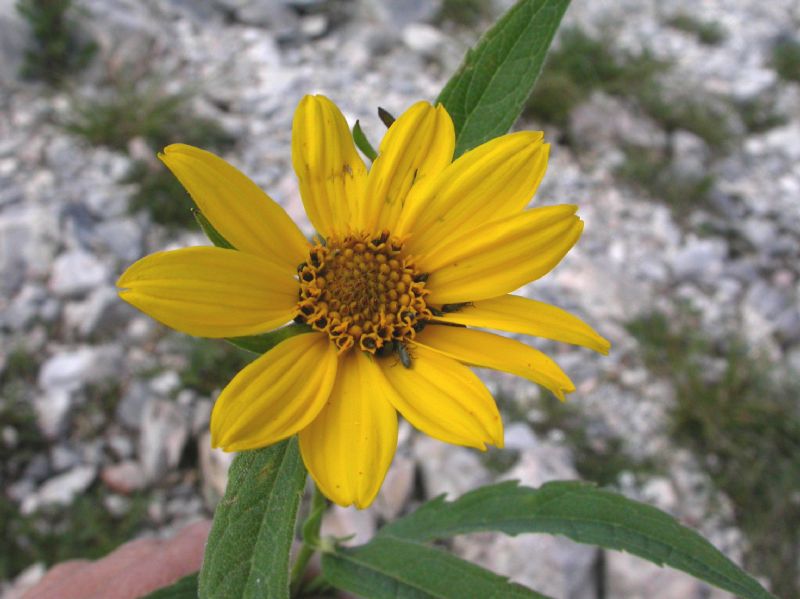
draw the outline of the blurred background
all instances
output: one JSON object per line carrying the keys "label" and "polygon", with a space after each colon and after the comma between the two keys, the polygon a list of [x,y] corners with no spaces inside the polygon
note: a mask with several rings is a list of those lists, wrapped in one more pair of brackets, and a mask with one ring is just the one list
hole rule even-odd
{"label": "blurred background", "polygon": [[[164,535],[211,513],[224,489],[230,456],[209,449],[208,418],[218,390],[252,356],[221,341],[193,339],[168,330],[119,301],[113,281],[131,262],[152,251],[207,243],[195,223],[186,194],[154,156],[160,148],[177,140],[216,151],[247,173],[310,232],[290,164],[291,116],[306,93],[325,93],[378,144],[384,129],[375,112],[379,105],[396,115],[418,99],[433,100],[470,45],[511,3],[507,0],[0,0],[0,570],[0,593],[13,598],[51,564],[74,557],[96,558],[137,535]],[[399,452],[375,507],[365,512],[335,508],[327,515],[326,531],[366,539],[380,524],[441,493],[458,494],[490,481],[514,478],[535,486],[551,479],[583,478],[658,506],[699,530],[783,597],[800,596],[800,114],[800,5],[794,0],[606,0],[598,3],[574,0],[518,128],[543,129],[552,145],[550,167],[535,203],[578,203],[586,226],[583,238],[555,272],[522,292],[579,314],[613,342],[610,356],[536,340],[574,379],[577,389],[565,405],[528,382],[495,373],[482,373],[502,408],[507,448],[482,453],[441,444],[402,427]],[[515,538],[486,534],[455,539],[455,551],[555,597],[574,599],[727,597],[681,574],[646,565],[635,558],[543,536]]]}

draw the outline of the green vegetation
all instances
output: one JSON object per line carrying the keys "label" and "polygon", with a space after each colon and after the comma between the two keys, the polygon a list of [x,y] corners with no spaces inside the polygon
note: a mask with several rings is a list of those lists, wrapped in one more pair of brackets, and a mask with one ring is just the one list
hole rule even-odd
{"label": "green vegetation", "polygon": [[586,99],[587,93],[566,74],[545,70],[541,75],[527,104],[524,112],[525,116],[556,125],[562,128],[566,127],[571,111]]}
{"label": "green vegetation", "polygon": [[[598,428],[576,405],[557,401],[549,394],[542,393],[534,402],[525,402],[502,395],[496,396],[505,422],[516,421],[526,423],[537,436],[544,437],[556,432],[563,436],[563,444],[572,451],[576,468],[581,478],[605,487],[616,487],[621,473],[628,472],[640,477],[657,471],[657,465],[650,460],[630,455],[625,448],[623,439],[607,433],[599,433]],[[505,472],[516,463],[519,451],[507,449],[493,450],[481,455],[484,465],[490,470],[500,473]],[[529,407],[533,407],[538,417],[531,419]]]}
{"label": "green vegetation", "polygon": [[28,516],[21,515],[14,504],[4,496],[0,496],[0,544],[4,548],[0,555],[0,579],[12,578],[32,563],[40,561],[50,565],[64,560],[81,558],[94,559],[101,557],[132,538],[135,533],[140,530],[146,518],[146,500],[142,497],[134,497],[128,512],[123,517],[116,517],[107,510],[104,504],[105,491],[96,487],[77,497],[69,507],[49,508]]}
{"label": "green vegetation", "polygon": [[618,176],[629,183],[642,189],[650,196],[667,204],[678,218],[683,218],[695,207],[708,205],[708,197],[715,179],[711,175],[687,176],[678,175],[672,167],[672,161],[667,152],[633,146],[624,147],[625,160],[615,172]]}
{"label": "green vegetation", "polygon": [[563,433],[565,437],[565,444],[573,451],[575,466],[582,479],[593,482],[605,487],[617,487],[619,476],[624,472],[640,475],[652,474],[656,469],[656,465],[650,460],[631,455],[626,451],[623,439],[609,434],[589,434],[590,430],[597,429],[588,417],[572,404],[555,401],[550,397],[544,397],[539,407],[545,417],[531,425],[536,434],[545,435],[554,430]]}
{"label": "green vegetation", "polygon": [[[17,505],[4,494],[0,495],[0,573],[0,580],[12,578],[32,563],[39,561],[50,564],[67,559],[99,557],[126,541],[139,529],[145,516],[146,505],[143,498],[133,498],[131,508],[125,516],[118,518],[109,513],[103,503],[105,492],[99,486],[78,497],[72,505],[59,508],[49,508],[28,516],[21,515]],[[22,349],[15,349],[8,355],[5,369],[0,376],[0,430],[10,426],[17,433],[13,449],[3,447],[4,456],[0,463],[0,482],[4,487],[19,479],[27,466],[35,456],[45,454],[51,444],[39,432],[28,391],[35,382],[39,365],[34,355]],[[114,385],[89,387],[86,391],[86,402],[73,418],[73,427],[80,439],[98,433],[98,416],[107,422],[109,411],[113,411],[118,394]]]}
{"label": "green vegetation", "polygon": [[188,339],[186,342],[188,346],[186,352],[188,359],[187,367],[181,374],[182,387],[193,389],[204,394],[209,394],[225,385],[240,370],[255,358],[252,354],[220,340],[200,339]]}
{"label": "green vegetation", "polygon": [[17,347],[10,352],[6,359],[5,367],[0,375],[0,384],[4,385],[12,382],[16,380],[22,380],[28,382],[34,382],[37,373],[39,365],[34,355],[22,347]]}
{"label": "green vegetation", "polygon": [[800,40],[788,38],[782,38],[777,41],[773,47],[772,52],[772,66],[781,78],[788,81],[800,82]]}
{"label": "green vegetation", "polygon": [[[748,537],[750,546],[745,557],[747,567],[771,580],[777,596],[798,596],[800,568],[800,500],[796,491],[800,488],[800,409],[797,402],[800,386],[796,380],[779,379],[774,367],[749,353],[741,342],[731,339],[716,344],[704,336],[695,322],[687,315],[675,321],[659,313],[632,321],[627,328],[641,343],[645,363],[652,371],[672,381],[676,391],[676,402],[670,414],[672,436],[676,442],[690,449],[702,463],[716,486],[733,503],[735,523]],[[722,368],[713,368],[715,361]]]}
{"label": "green vegetation", "polygon": [[697,18],[687,13],[679,13],[667,20],[667,25],[679,30],[684,31],[693,35],[697,38],[700,43],[713,46],[721,44],[727,37],[727,32],[721,24],[713,21],[705,21]]}
{"label": "green vegetation", "polygon": [[[153,156],[166,145],[176,142],[186,143],[212,150],[219,150],[231,146],[234,140],[212,119],[198,117],[192,113],[189,104],[192,96],[188,93],[166,93],[161,90],[159,84],[122,80],[111,83],[109,94],[104,99],[76,103],[74,118],[65,123],[65,129],[95,145],[106,146],[121,152],[126,152],[132,139],[143,140],[152,151]],[[153,161],[137,160],[122,181],[138,185],[128,208],[133,212],[143,210],[150,214],[153,221],[168,227],[190,227],[195,223],[191,210],[192,204],[186,192],[166,168],[154,159]]]}
{"label": "green vegetation", "polygon": [[82,40],[77,23],[73,17],[72,0],[18,0],[16,7],[17,11],[28,24],[31,35],[31,43],[25,53],[21,73],[23,77],[40,80],[50,85],[59,85],[66,76],[80,70],[86,66],[98,48],[93,42]]}
{"label": "green vegetation", "polygon": [[5,368],[0,375],[0,430],[8,427],[15,432],[16,440],[11,451],[3,446],[4,457],[0,462],[0,483],[6,483],[16,479],[36,453],[44,449],[47,445],[38,428],[29,392],[30,386],[34,384],[39,365],[34,355],[21,348],[16,348],[8,355]]}
{"label": "green vegetation", "polygon": [[723,151],[727,149],[734,138],[733,128],[730,122],[732,109],[729,103],[718,97],[703,93],[686,94],[679,96],[671,95],[661,86],[656,85],[642,90],[637,94],[637,99],[642,109],[668,133],[680,130],[689,131],[702,138],[712,150]]}
{"label": "green vegetation", "polygon": [[[596,90],[625,99],[629,106],[657,123],[669,135],[681,130],[690,132],[701,138],[714,154],[725,153],[736,139],[736,122],[739,116],[750,130],[768,128],[780,123],[780,117],[763,102],[735,105],[726,99],[705,93],[683,93],[676,95],[662,78],[670,68],[669,63],[656,59],[648,50],[639,54],[615,53],[609,36],[595,38],[576,28],[562,31],[558,48],[551,53],[526,109],[527,116],[567,129],[567,143],[578,146],[581,140],[571,139],[568,129],[570,112]],[[671,143],[664,149],[633,147],[624,148],[625,160],[617,171],[619,177],[672,207],[677,215],[683,217],[694,207],[706,205],[715,179],[709,174],[689,176],[676,173],[674,152]]]}
{"label": "green vegetation", "polygon": [[680,96],[671,93],[660,78],[672,68],[669,63],[656,58],[648,51],[637,54],[615,52],[610,37],[594,38],[577,28],[569,28],[562,31],[558,48],[551,52],[541,76],[526,108],[526,116],[563,127],[567,125],[569,115],[573,108],[587,99],[594,90],[629,99],[637,107],[669,132],[681,129],[693,132],[704,140],[714,149],[724,149],[733,136],[730,120],[732,110],[729,102],[708,94],[686,93]]}
{"label": "green vegetation", "polygon": [[149,214],[153,221],[170,228],[189,228],[196,222],[192,210],[194,205],[189,196],[174,175],[160,163],[150,163],[143,161],[136,161],[123,180],[124,183],[136,184],[137,188],[130,200],[128,208],[130,212],[135,213],[144,210]]}
{"label": "green vegetation", "polygon": [[764,132],[768,130],[785,124],[788,120],[787,116],[778,112],[775,107],[774,99],[761,95],[750,100],[742,101],[736,103],[736,109],[744,125],[749,132],[754,133]]}
{"label": "green vegetation", "polygon": [[483,20],[491,16],[492,5],[491,0],[442,0],[439,11],[435,19],[438,23],[449,22],[468,27],[473,27],[479,24]]}
{"label": "green vegetation", "polygon": [[489,451],[483,452],[478,456],[483,466],[488,470],[497,474],[503,474],[512,468],[518,462],[520,455],[519,450],[506,448],[493,448]]}
{"label": "green vegetation", "polygon": [[[550,54],[524,112],[527,117],[558,126],[564,133],[564,141],[580,150],[581,139],[572,139],[568,118],[575,107],[588,100],[593,92],[598,91],[621,98],[630,109],[652,120],[670,136],[675,132],[688,131],[702,139],[711,151],[711,159],[725,154],[740,138],[742,131],[761,132],[785,123],[787,118],[776,111],[774,100],[764,95],[750,101],[736,102],[728,98],[674,84],[664,79],[671,67],[669,63],[656,58],[647,50],[637,54],[616,52],[610,34],[594,37],[575,27],[563,29],[558,46]],[[625,147],[625,162],[616,170],[621,179],[642,189],[649,195],[666,203],[682,216],[694,207],[706,205],[714,183],[713,175],[677,176],[673,167],[675,158],[672,145],[662,149]],[[674,27],[693,32],[705,43],[718,43],[725,34],[716,24],[702,22],[680,14],[668,23]],[[800,77],[800,44],[785,42],[776,46],[774,64],[781,64],[786,77],[791,77],[792,69],[799,69],[795,76]]]}
{"label": "green vegetation", "polygon": [[119,151],[126,151],[131,140],[138,138],[144,139],[151,148],[160,149],[173,142],[182,142],[205,147],[218,148],[230,145],[233,140],[215,121],[195,116],[187,105],[192,96],[188,93],[167,93],[161,90],[160,82],[143,83],[135,81],[114,81],[106,98],[75,103],[75,117],[64,124],[67,130],[85,139],[94,145],[108,146]]}
{"label": "green vegetation", "polygon": [[109,422],[114,420],[117,406],[121,397],[121,384],[117,381],[107,381],[109,382],[90,384],[83,392],[84,397],[72,414],[71,423],[72,437],[76,439],[90,439],[102,434],[107,427]]}
{"label": "green vegetation", "polygon": [[588,98],[592,91],[599,89],[615,95],[626,95],[635,94],[654,84],[656,77],[668,69],[668,64],[655,58],[648,52],[637,54],[614,54],[609,39],[596,39],[575,27],[563,29],[560,34],[558,47],[549,54],[545,66],[526,107],[526,116],[564,127],[567,123],[568,116],[573,108]]}

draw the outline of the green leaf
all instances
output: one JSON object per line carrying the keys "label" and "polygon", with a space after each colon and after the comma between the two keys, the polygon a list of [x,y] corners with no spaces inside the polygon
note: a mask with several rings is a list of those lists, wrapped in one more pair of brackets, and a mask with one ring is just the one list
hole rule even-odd
{"label": "green leaf", "polygon": [[376,151],[367,138],[360,126],[360,122],[356,120],[352,132],[355,144],[362,153],[372,161],[376,159],[378,155]]}
{"label": "green leaf", "polygon": [[145,596],[144,599],[197,599],[198,595],[198,573],[193,573],[182,578],[173,584],[155,591]]}
{"label": "green leaf", "polygon": [[381,107],[378,107],[378,115],[380,119],[384,124],[389,129],[395,121],[395,117],[387,110]]}
{"label": "green leaf", "polygon": [[335,552],[323,554],[322,561],[323,575],[328,582],[337,588],[371,599],[404,599],[476,597],[487,598],[544,598],[544,596],[469,562],[441,550],[411,541],[379,536],[367,544],[350,549],[338,547]]}
{"label": "green leaf", "polygon": [[198,224],[209,239],[216,247],[227,249],[235,249],[233,245],[228,242],[213,226],[199,210],[194,207],[192,211]]}
{"label": "green leaf", "polygon": [[268,351],[284,340],[296,335],[312,332],[313,330],[309,325],[303,324],[293,323],[265,334],[250,336],[227,338],[226,340],[236,346],[254,353],[262,354]]}
{"label": "green leaf", "polygon": [[521,0],[482,37],[474,48],[468,52],[461,67],[445,86],[436,101],[443,104],[453,119],[457,136],[455,156],[507,132],[519,116],[541,70],[546,54],[564,13],[569,5],[569,0]]}
{"label": "green leaf", "polygon": [[240,453],[231,465],[226,493],[216,510],[204,557],[203,567],[200,574],[200,597],[217,599],[266,598],[289,598],[289,555],[294,533],[298,506],[303,493],[306,474],[299,452],[297,438],[293,438],[267,448]]}
{"label": "green leaf", "polygon": [[671,516],[655,508],[582,482],[551,482],[538,489],[520,487],[514,480],[475,490],[450,503],[442,496],[423,504],[417,511],[379,530],[378,537],[424,542],[448,538],[454,535],[483,531],[499,531],[512,535],[524,533],[545,533],[563,535],[575,541],[628,552],[660,565],[667,565],[685,572],[746,599],[775,599],[763,587],[696,532],[680,524]]}

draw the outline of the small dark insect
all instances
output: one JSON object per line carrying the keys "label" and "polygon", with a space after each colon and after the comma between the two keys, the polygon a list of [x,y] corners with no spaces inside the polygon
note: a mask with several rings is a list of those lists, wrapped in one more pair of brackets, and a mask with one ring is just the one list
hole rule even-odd
{"label": "small dark insect", "polygon": [[400,362],[405,368],[409,369],[413,367],[412,357],[406,345],[401,341],[395,340],[384,345],[376,351],[376,356],[381,357],[385,357],[392,354],[396,354]]}
{"label": "small dark insect", "polygon": [[427,273],[423,273],[416,275],[413,279],[414,282],[425,282],[429,279],[429,274]]}
{"label": "small dark insect", "polygon": [[390,113],[382,107],[378,107],[378,116],[388,129],[395,121],[395,117]]}
{"label": "small dark insect", "polygon": [[444,304],[442,307],[442,311],[445,313],[450,313],[457,312],[468,306],[472,306],[474,304],[471,302],[461,302],[463,303]]}
{"label": "small dark insect", "polygon": [[350,164],[345,163],[343,166],[343,171],[348,175],[352,176],[353,174],[353,170]]}
{"label": "small dark insect", "polygon": [[397,354],[402,365],[407,369],[412,369],[412,359],[407,347],[405,344],[399,341],[393,341],[394,350]]}

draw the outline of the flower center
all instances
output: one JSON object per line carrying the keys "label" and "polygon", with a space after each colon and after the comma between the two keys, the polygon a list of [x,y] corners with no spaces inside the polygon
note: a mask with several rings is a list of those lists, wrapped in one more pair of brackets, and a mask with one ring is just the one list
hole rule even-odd
{"label": "flower center", "polygon": [[423,328],[432,315],[424,299],[429,292],[425,287],[427,275],[416,269],[411,259],[402,254],[402,241],[385,230],[377,236],[366,234],[350,234],[344,237],[330,236],[324,246],[318,242],[309,250],[309,258],[297,268],[300,286],[297,321],[306,323],[316,330],[326,332],[341,353],[355,346],[366,352],[384,354],[383,348],[404,348],[404,344]]}

